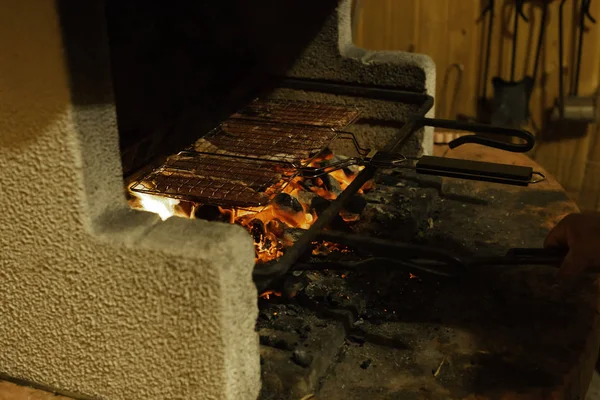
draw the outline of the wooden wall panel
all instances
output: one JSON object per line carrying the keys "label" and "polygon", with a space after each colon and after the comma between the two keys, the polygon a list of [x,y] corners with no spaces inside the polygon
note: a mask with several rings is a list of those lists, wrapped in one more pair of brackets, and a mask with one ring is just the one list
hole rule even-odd
{"label": "wooden wall panel", "polygon": [[[359,46],[379,50],[399,50],[429,54],[437,64],[436,108],[437,116],[447,118],[477,116],[478,98],[483,94],[483,60],[485,48],[486,23],[479,17],[488,0],[361,0],[357,15],[358,20],[355,41]],[[568,93],[570,80],[574,74],[576,48],[575,43],[579,0],[568,0],[565,6],[564,56],[561,64],[558,59],[558,1],[551,1],[538,71],[538,77],[531,100],[532,123],[526,128],[536,134],[538,145],[530,155],[556,176],[568,192],[586,208],[600,208],[600,132],[594,124],[582,130],[577,125],[551,122],[548,117],[558,95],[558,74],[563,72],[565,80],[565,92]],[[514,0],[497,0],[489,74],[486,84],[488,99],[494,95],[491,80],[494,75],[509,80],[514,15]],[[526,74],[532,75],[542,11],[539,1],[527,1],[524,11],[530,23],[520,21],[515,76],[518,81]],[[584,39],[583,56],[579,90],[579,95],[594,95],[597,91],[600,75],[600,28],[588,22]],[[454,91],[458,83],[457,64],[464,70],[457,97]],[[592,2],[592,15],[600,19],[600,2]]]}

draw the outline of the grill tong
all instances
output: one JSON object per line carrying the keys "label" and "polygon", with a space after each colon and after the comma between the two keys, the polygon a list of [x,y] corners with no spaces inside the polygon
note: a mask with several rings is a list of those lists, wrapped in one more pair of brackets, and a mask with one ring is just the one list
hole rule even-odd
{"label": "grill tong", "polygon": [[[404,168],[415,169],[418,174],[440,176],[523,186],[543,181],[545,177],[541,172],[535,171],[530,167],[432,156],[423,156],[419,158],[411,158],[399,153],[394,153],[375,150],[362,150],[353,139],[357,151],[361,156],[341,160],[322,167],[302,167],[298,168],[304,177],[313,178],[354,165],[369,166],[380,168]],[[511,152],[525,152],[531,150],[534,144],[534,137],[528,132],[524,130],[447,120],[423,118],[422,124],[428,126],[490,134],[520,139],[526,142],[518,144],[500,141],[476,134],[459,137],[448,144],[451,149],[469,143],[474,143]]]}

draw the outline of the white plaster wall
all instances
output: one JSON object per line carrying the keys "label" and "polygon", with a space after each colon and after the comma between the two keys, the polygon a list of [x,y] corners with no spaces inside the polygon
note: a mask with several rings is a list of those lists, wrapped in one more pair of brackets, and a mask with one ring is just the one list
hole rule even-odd
{"label": "white plaster wall", "polygon": [[123,193],[114,108],[109,104],[73,105],[55,1],[0,0],[0,373],[64,391],[107,399],[256,399],[260,380],[258,340],[253,328],[257,314],[256,290],[252,282],[253,248],[249,235],[241,228],[230,225],[174,218],[162,223],[156,215],[128,210]]}

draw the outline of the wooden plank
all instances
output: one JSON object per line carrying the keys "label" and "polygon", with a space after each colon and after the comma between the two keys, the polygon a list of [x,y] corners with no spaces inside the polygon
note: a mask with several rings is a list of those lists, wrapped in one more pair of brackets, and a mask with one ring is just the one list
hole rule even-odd
{"label": "wooden plank", "polygon": [[[481,92],[480,82],[485,48],[481,48],[486,22],[478,19],[484,1],[444,0],[422,0],[398,1],[371,0],[362,2],[366,17],[356,43],[368,47],[414,51],[430,55],[436,63],[437,77],[436,103],[438,116],[447,117],[450,110],[455,109],[460,114],[475,116],[477,99]],[[560,72],[564,74],[566,92],[570,80],[574,75],[576,28],[579,2],[566,2],[564,16],[565,26],[564,39],[565,49],[562,64],[558,59],[558,13],[559,1],[550,4],[538,73],[538,78],[532,94],[530,106],[533,123],[526,128],[537,134],[538,145],[531,155],[558,179],[568,192],[578,194],[584,190],[589,198],[596,184],[594,163],[588,165],[588,156],[590,161],[600,161],[600,150],[590,142],[590,137],[597,134],[594,126],[574,136],[572,124],[557,130],[558,125],[547,118],[558,96],[558,80]],[[514,1],[496,2],[496,17],[493,35],[489,77],[487,84],[488,97],[493,95],[491,79],[494,75],[509,80],[514,14]],[[526,74],[532,74],[536,48],[542,13],[540,2],[526,2],[524,11],[530,23],[520,21],[515,78],[520,79]],[[596,92],[600,78],[600,28],[588,22],[584,42],[582,66],[579,89],[580,94],[589,95]],[[455,74],[444,86],[445,73],[454,62],[465,66],[464,80],[456,106],[453,108],[453,90],[456,84]],[[592,15],[600,16],[600,2],[592,2]]]}
{"label": "wooden plank", "polygon": [[4,381],[0,381],[0,400],[70,400],[69,398],[55,395],[51,393],[23,386],[19,386],[9,382]]}

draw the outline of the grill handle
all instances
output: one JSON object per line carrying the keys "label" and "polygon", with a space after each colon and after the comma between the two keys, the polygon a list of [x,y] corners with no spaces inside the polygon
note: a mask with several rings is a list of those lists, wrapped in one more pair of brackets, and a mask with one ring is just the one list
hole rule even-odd
{"label": "grill handle", "polygon": [[473,143],[495,148],[511,152],[523,153],[529,151],[534,147],[535,139],[531,133],[525,130],[482,124],[451,120],[426,118],[421,118],[420,123],[424,126],[454,130],[488,134],[521,139],[524,143],[517,144],[493,139],[475,134],[473,135],[462,136],[452,141],[447,145],[452,149],[468,143]]}
{"label": "grill handle", "polygon": [[531,183],[536,183],[541,180],[533,180],[533,175],[544,176],[540,173],[535,171],[530,167],[492,163],[468,160],[430,156],[423,156],[416,163],[416,172],[420,174],[440,176],[464,179],[490,182],[514,185],[519,186],[527,186]]}

